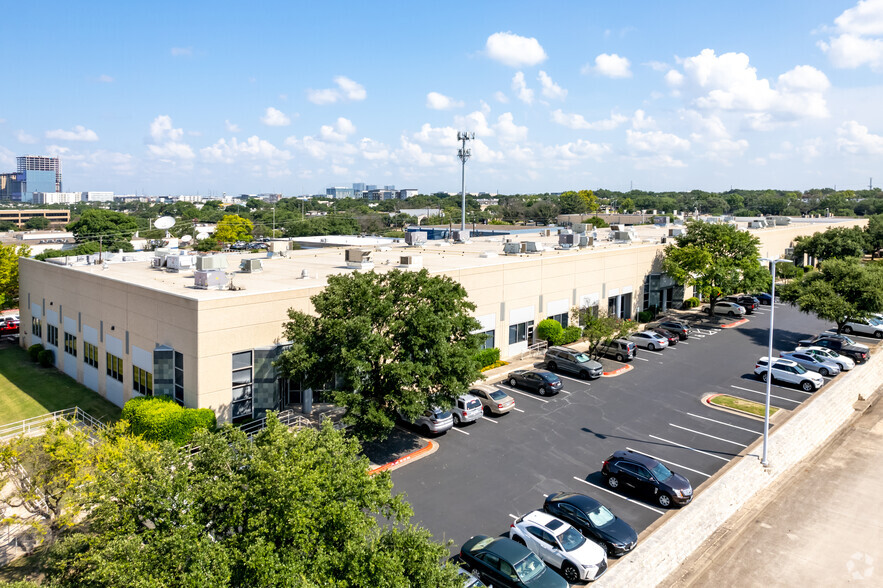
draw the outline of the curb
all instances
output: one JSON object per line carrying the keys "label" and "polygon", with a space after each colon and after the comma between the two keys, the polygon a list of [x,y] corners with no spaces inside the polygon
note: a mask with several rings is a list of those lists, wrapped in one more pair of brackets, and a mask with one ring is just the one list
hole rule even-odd
{"label": "curb", "polygon": [[[702,396],[701,401],[704,405],[715,410],[718,410],[760,422],[764,422],[764,418],[753,414],[723,406],[712,404],[710,400],[718,396],[731,396],[737,398],[742,398],[733,394],[717,393],[707,393]],[[789,413],[792,411],[778,407],[776,412],[770,415],[770,424],[783,418],[776,415]]]}
{"label": "curb", "polygon": [[427,445],[391,462],[374,468],[368,471],[369,476],[385,471],[392,471],[407,464],[432,454],[440,447],[435,441],[427,440]]}
{"label": "curb", "polygon": [[732,328],[746,323],[750,321],[747,321],[749,320],[744,318],[740,320],[733,323],[726,324],[720,325],[720,328]]}
{"label": "curb", "polygon": [[634,369],[633,365],[625,365],[610,372],[603,372],[602,377],[615,377],[623,374]]}

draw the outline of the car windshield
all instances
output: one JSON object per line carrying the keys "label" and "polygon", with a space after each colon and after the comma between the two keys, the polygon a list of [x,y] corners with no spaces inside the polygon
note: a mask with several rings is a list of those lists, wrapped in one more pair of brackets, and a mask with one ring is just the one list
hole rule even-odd
{"label": "car windshield", "polygon": [[671,471],[661,463],[657,461],[657,463],[651,470],[651,471],[656,479],[661,482],[669,479],[673,475]]}
{"label": "car windshield", "polygon": [[856,345],[855,341],[848,337],[844,335],[841,335],[842,340],[846,343],[850,345]]}
{"label": "car windshield", "polygon": [[547,373],[541,373],[540,375],[545,381],[550,382],[554,382],[558,380],[558,378],[555,374]]}
{"label": "car windshield", "polygon": [[433,413],[432,418],[436,420],[443,420],[451,417],[452,416],[450,411],[444,411],[438,410]]}
{"label": "car windshield", "polygon": [[579,353],[574,356],[575,361],[580,363],[589,361],[590,360],[589,356],[584,353]]}
{"label": "car windshield", "polygon": [[472,409],[480,407],[481,404],[479,400],[475,399],[470,401],[466,405],[468,409]]}
{"label": "car windshield", "polygon": [[807,372],[807,370],[800,365],[796,364],[792,366],[798,374],[803,374]]}
{"label": "car windshield", "polygon": [[489,393],[491,398],[495,400],[502,400],[506,398],[507,394],[499,390],[495,390]]}
{"label": "car windshield", "polygon": [[588,514],[588,517],[593,526],[600,528],[607,525],[615,520],[615,516],[604,506],[599,506],[598,508]]}
{"label": "car windshield", "polygon": [[585,537],[572,527],[570,527],[557,537],[557,538],[564,551],[568,552],[576,550],[584,544],[586,540]]}
{"label": "car windshield", "polygon": [[541,560],[533,553],[531,553],[515,565],[515,570],[522,582],[529,582],[541,574],[545,567]]}

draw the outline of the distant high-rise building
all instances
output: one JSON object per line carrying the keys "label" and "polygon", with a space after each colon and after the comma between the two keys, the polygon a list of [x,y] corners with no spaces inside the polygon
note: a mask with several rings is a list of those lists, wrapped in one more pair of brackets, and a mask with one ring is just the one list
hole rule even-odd
{"label": "distant high-rise building", "polygon": [[343,187],[331,187],[326,189],[326,196],[336,199],[349,198],[354,198],[354,192],[353,188]]}
{"label": "distant high-rise building", "polygon": [[[50,157],[26,155],[22,156],[16,158],[17,164],[17,172],[21,173],[29,171],[50,171],[55,172],[55,181],[54,192],[62,192],[62,174],[60,160],[58,157]],[[38,190],[30,190],[33,192]]]}

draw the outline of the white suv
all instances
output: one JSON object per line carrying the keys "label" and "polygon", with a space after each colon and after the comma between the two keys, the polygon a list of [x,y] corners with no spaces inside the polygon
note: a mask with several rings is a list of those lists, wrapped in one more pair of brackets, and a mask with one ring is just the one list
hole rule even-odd
{"label": "white suv", "polygon": [[853,333],[873,337],[879,339],[883,338],[883,321],[873,317],[866,319],[853,319],[845,324],[842,330],[843,333],[849,335]]}
{"label": "white suv", "polygon": [[[817,390],[823,385],[824,381],[823,377],[819,374],[814,372],[810,372],[795,362],[787,359],[778,358],[773,360],[772,369],[772,377],[774,381],[776,380],[797,385],[803,390],[807,392],[811,392]],[[759,376],[766,383],[768,374],[768,357],[761,357],[757,362],[754,371],[755,375]]]}
{"label": "white suv", "polygon": [[586,539],[582,534],[569,524],[545,512],[537,510],[524,515],[511,524],[509,532],[510,538],[527,547],[547,564],[560,569],[562,575],[570,585],[580,581],[591,581],[596,579],[606,571],[607,567],[606,553],[602,547],[595,543]]}
{"label": "white suv", "polygon": [[[732,317],[741,317],[745,315],[745,308],[742,306],[733,302],[721,301],[717,301],[714,307],[714,315],[726,315]],[[706,312],[709,313],[709,308],[706,308]]]}

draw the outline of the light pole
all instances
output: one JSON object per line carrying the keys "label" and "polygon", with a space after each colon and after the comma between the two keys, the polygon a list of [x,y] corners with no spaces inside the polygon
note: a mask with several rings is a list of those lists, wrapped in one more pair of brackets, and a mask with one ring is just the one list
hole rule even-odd
{"label": "light pole", "polygon": [[467,160],[471,155],[471,150],[466,149],[466,141],[474,139],[475,135],[474,133],[462,132],[458,132],[457,136],[457,140],[461,142],[462,146],[458,151],[458,156],[462,163],[461,182],[462,207],[461,210],[461,230],[465,232],[466,226],[466,219],[465,210],[466,206],[465,193],[465,164]]}
{"label": "light pole", "polygon": [[764,434],[762,464],[765,467],[769,465],[767,457],[770,404],[772,375],[771,371],[773,363],[773,345],[774,323],[775,295],[775,283],[776,277],[775,266],[777,262],[788,263],[793,263],[792,260],[777,258],[762,258],[759,260],[770,264],[771,278],[771,287],[769,340],[768,347],[765,402],[764,425]]}

